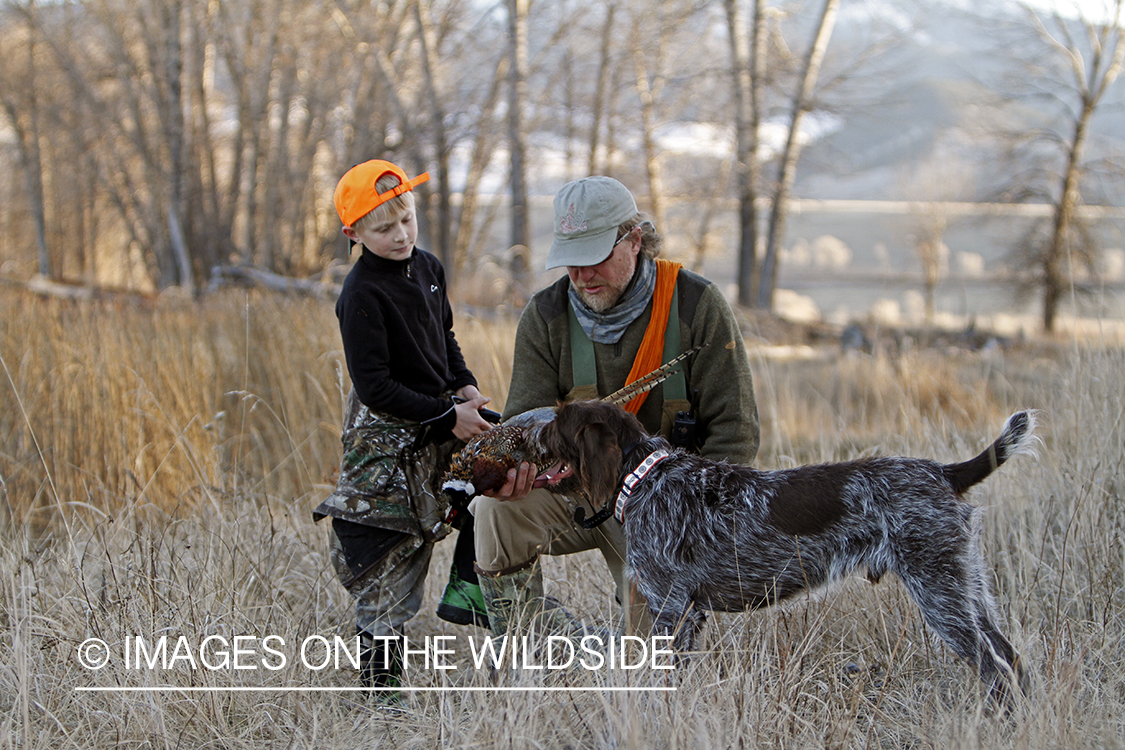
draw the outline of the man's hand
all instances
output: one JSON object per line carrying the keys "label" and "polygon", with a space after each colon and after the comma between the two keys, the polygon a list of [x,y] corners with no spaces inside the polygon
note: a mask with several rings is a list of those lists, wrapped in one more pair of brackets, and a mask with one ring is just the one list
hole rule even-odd
{"label": "man's hand", "polygon": [[519,466],[508,471],[506,484],[495,490],[481,493],[487,496],[502,501],[514,501],[522,499],[533,489],[538,470],[536,464],[523,462]]}

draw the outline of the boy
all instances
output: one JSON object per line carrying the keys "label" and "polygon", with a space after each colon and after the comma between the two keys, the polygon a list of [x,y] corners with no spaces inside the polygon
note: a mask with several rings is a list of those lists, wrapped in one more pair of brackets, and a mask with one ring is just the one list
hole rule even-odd
{"label": "boy", "polygon": [[[435,256],[414,247],[417,231],[412,189],[430,178],[427,172],[409,181],[404,170],[387,161],[373,160],[353,167],[340,180],[333,198],[347,238],[362,245],[362,254],[345,280],[336,307],[352,389],[349,394],[342,437],[344,452],[337,488],[314,512],[314,519],[332,516],[331,559],[342,583],[356,599],[357,630],[363,642],[360,682],[369,687],[396,686],[401,672],[402,625],[418,612],[433,545],[449,532],[442,523],[447,509],[440,492],[440,479],[459,440],[467,440],[490,426],[478,410],[490,400],[480,394],[454,335],[443,270]],[[438,615],[462,623],[487,621],[473,569],[471,516],[459,535],[451,578]]]}

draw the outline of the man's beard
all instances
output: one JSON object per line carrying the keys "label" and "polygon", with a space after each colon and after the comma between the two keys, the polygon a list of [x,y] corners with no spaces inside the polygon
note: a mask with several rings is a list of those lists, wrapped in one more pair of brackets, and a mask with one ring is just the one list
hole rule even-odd
{"label": "man's beard", "polygon": [[639,274],[641,264],[638,262],[632,276],[622,286],[614,285],[603,279],[601,284],[589,286],[602,286],[603,292],[596,295],[589,294],[583,289],[576,287],[572,282],[571,286],[574,288],[580,299],[591,311],[601,314],[606,312],[619,303],[629,290]]}
{"label": "man's beard", "polygon": [[621,299],[624,289],[619,288],[604,284],[602,293],[595,295],[589,294],[583,289],[575,287],[575,290],[582,302],[592,311],[596,313],[604,313],[610,309]]}

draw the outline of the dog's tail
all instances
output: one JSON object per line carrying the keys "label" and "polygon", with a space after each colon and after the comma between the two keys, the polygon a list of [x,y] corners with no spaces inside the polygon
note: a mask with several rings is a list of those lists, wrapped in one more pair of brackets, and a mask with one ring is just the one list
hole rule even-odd
{"label": "dog's tail", "polygon": [[1014,414],[1008,418],[998,439],[984,451],[973,459],[960,463],[946,465],[944,469],[945,475],[956,493],[960,494],[987,477],[1013,455],[1033,452],[1031,447],[1036,438],[1032,436],[1036,423],[1035,411],[1022,411]]}

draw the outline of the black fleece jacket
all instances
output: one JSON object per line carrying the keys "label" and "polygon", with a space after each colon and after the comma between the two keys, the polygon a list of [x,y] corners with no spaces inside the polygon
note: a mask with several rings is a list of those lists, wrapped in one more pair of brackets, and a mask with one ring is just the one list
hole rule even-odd
{"label": "black fleece jacket", "polygon": [[387,260],[365,249],[344,282],[336,307],[348,370],[359,400],[370,409],[404,419],[432,423],[436,429],[451,429],[457,420],[450,400],[438,397],[444,392],[478,384],[466,365],[453,331],[453,315],[447,296],[443,267],[434,255],[416,248],[409,259],[402,261]]}

